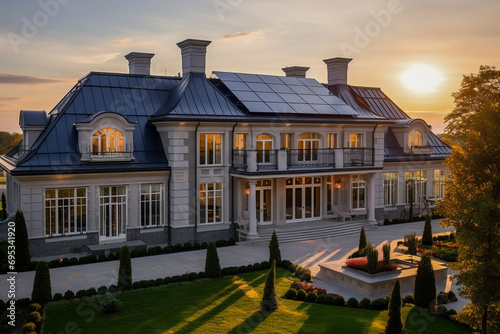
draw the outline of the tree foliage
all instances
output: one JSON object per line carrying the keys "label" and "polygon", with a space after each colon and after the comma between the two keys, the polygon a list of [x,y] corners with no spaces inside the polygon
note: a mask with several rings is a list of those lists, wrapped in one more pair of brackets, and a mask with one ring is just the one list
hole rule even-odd
{"label": "tree foliage", "polygon": [[1,201],[2,205],[2,209],[0,211],[0,221],[3,220],[5,220],[7,218],[7,214],[6,205],[7,207],[6,201],[6,197],[4,193],[2,191]]}
{"label": "tree foliage", "polygon": [[17,271],[23,270],[29,267],[31,261],[31,257],[29,249],[29,245],[28,234],[27,230],[24,216],[22,211],[17,210],[15,217],[15,231],[16,261],[16,265]]}
{"label": "tree foliage", "polygon": [[428,214],[425,218],[425,222],[423,234],[422,239],[422,244],[432,246],[433,242],[432,235],[431,216],[429,215]]}
{"label": "tree foliage", "polygon": [[453,226],[457,229],[456,240],[458,247],[458,261],[450,266],[460,272],[457,276],[457,284],[462,286],[459,294],[471,300],[473,306],[481,315],[481,333],[486,333],[492,310],[498,309],[500,302],[500,289],[491,289],[500,286],[500,112],[500,71],[493,67],[481,66],[478,73],[464,76],[459,90],[453,94],[455,101],[455,109],[444,118],[447,122],[446,133],[463,142],[463,145],[456,145],[445,163],[451,173],[447,186],[445,199],[439,204],[439,211],[447,217],[442,223],[446,226]]}
{"label": "tree foliage", "polygon": [[260,305],[262,312],[272,312],[276,310],[278,306],[276,295],[275,286],[276,266],[276,262],[274,259],[268,272],[264,289],[263,298]]}
{"label": "tree foliage", "polygon": [[6,153],[16,145],[17,145],[22,138],[22,135],[18,133],[11,133],[3,131],[0,131],[0,155],[2,155]]}
{"label": "tree foliage", "polygon": [[222,276],[222,272],[219,260],[217,249],[215,242],[212,241],[208,244],[206,256],[205,271],[206,277],[211,278],[217,278]]}
{"label": "tree foliage", "polygon": [[400,283],[399,279],[396,279],[393,288],[390,298],[388,310],[389,310],[388,314],[389,318],[386,325],[385,334],[400,334],[403,330],[403,325],[401,312],[401,308],[402,304]]}
{"label": "tree foliage", "polygon": [[432,265],[430,255],[424,255],[421,259],[418,266],[417,273],[415,278],[414,289],[414,293],[415,305],[424,308],[428,308],[435,304],[436,294],[436,286],[434,272]]}
{"label": "tree foliage", "polygon": [[367,238],[366,233],[364,228],[363,226],[360,232],[360,236],[359,241],[358,251],[360,251],[366,248],[367,246]]}
{"label": "tree foliage", "polygon": [[42,305],[46,304],[52,300],[52,295],[50,273],[48,263],[40,260],[37,264],[35,274],[32,293],[31,298],[33,303],[38,303]]}
{"label": "tree foliage", "polygon": [[282,259],[278,241],[277,236],[275,231],[273,231],[273,234],[269,244],[270,255],[269,256],[269,263],[272,263],[275,259],[277,267],[281,266]]}
{"label": "tree foliage", "polygon": [[117,286],[119,290],[130,290],[132,287],[132,273],[131,256],[130,251],[128,246],[123,246],[120,251],[119,258],[120,263],[119,266],[118,279]]}

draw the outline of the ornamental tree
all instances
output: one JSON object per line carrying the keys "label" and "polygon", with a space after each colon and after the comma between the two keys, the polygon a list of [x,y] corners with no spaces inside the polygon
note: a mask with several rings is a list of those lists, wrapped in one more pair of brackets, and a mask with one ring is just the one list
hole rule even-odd
{"label": "ornamental tree", "polygon": [[272,263],[274,259],[275,260],[278,267],[280,267],[282,261],[281,254],[278,241],[277,236],[275,231],[273,231],[273,234],[269,244],[269,248],[270,252],[269,257],[269,263]]}
{"label": "ornamental tree", "polygon": [[17,271],[23,270],[29,267],[31,261],[31,257],[29,249],[29,245],[28,234],[24,217],[22,211],[18,210],[15,216],[15,237],[16,259],[16,267]]}
{"label": "ornamental tree", "polygon": [[206,277],[211,278],[218,278],[222,276],[222,272],[219,260],[217,249],[215,242],[212,241],[208,244],[206,256],[205,271]]}
{"label": "ornamental tree", "polygon": [[46,304],[52,300],[52,295],[50,273],[48,263],[43,261],[37,263],[34,280],[32,293],[31,298],[33,303],[38,303],[42,305]]}
{"label": "ornamental tree", "polygon": [[453,94],[455,101],[455,109],[444,118],[447,123],[445,130],[446,134],[464,144],[454,146],[452,152],[445,162],[450,171],[450,178],[446,185],[446,194],[444,200],[439,203],[439,212],[447,217],[441,224],[456,227],[456,242],[458,246],[458,261],[449,265],[460,273],[456,275],[457,284],[461,285],[460,294],[470,300],[479,317],[478,321],[481,325],[481,333],[488,333],[491,314],[500,307],[500,289],[491,289],[500,286],[500,144],[500,72],[495,67],[481,66],[479,72],[464,76],[459,90]]}
{"label": "ornamental tree", "polygon": [[402,303],[401,294],[400,283],[399,279],[396,279],[393,288],[390,298],[388,310],[389,319],[388,319],[385,331],[386,334],[400,334],[403,330],[403,325],[401,313],[401,309]]}
{"label": "ornamental tree", "polygon": [[128,246],[123,246],[120,251],[119,258],[120,263],[119,266],[118,279],[117,286],[119,290],[130,290],[132,287],[132,274],[131,255]]}
{"label": "ornamental tree", "polygon": [[262,312],[272,312],[276,310],[278,306],[276,295],[275,286],[276,266],[276,262],[274,259],[268,272],[264,289],[263,298],[260,305]]}
{"label": "ornamental tree", "polygon": [[427,254],[422,257],[418,265],[417,273],[415,278],[414,289],[414,293],[415,305],[419,307],[425,308],[429,308],[435,304],[436,294],[436,286],[434,272],[432,265],[430,256]]}

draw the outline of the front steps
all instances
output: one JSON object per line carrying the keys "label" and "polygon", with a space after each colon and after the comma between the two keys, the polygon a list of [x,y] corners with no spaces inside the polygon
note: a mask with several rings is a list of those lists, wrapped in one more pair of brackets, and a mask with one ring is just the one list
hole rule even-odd
{"label": "front steps", "polygon": [[369,230],[370,226],[366,221],[351,221],[347,222],[327,221],[313,222],[301,223],[294,223],[283,226],[265,226],[258,228],[258,237],[248,237],[248,232],[244,231],[240,231],[240,237],[241,241],[248,241],[254,244],[257,243],[268,243],[270,240],[274,229],[275,230],[280,243],[320,239],[335,237],[339,237],[352,234],[359,233],[362,227]]}

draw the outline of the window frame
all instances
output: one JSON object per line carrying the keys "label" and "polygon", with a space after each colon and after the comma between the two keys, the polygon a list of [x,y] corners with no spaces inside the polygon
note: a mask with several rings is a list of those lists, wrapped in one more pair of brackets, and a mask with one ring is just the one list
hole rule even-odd
{"label": "window frame", "polygon": [[[351,132],[346,134],[346,148],[364,148],[365,146],[365,141],[364,143],[365,138],[364,133],[355,132]],[[354,140],[351,139],[355,138],[354,139]],[[354,146],[351,145],[354,144]]]}
{"label": "window frame", "polygon": [[413,200],[413,204],[419,204],[420,197],[426,196],[427,192],[427,177],[426,170],[414,170],[410,171],[405,171],[405,204],[410,205],[409,198],[411,183],[409,180],[413,180],[415,184],[414,186],[413,193],[414,198]]}
{"label": "window frame", "polygon": [[[91,152],[92,156],[106,155],[112,153],[122,153],[126,152],[126,147],[125,136],[122,131],[116,128],[110,127],[102,128],[97,130],[92,134],[91,139]],[[105,142],[105,149],[103,149],[103,138]],[[93,144],[96,140],[97,145]],[[97,151],[93,150],[97,147]],[[114,138],[114,140],[111,139]],[[114,146],[114,148],[111,147]]]}
{"label": "window frame", "polygon": [[[367,179],[366,175],[360,174],[354,174],[351,178],[351,208],[354,210],[366,209],[366,189]],[[362,192],[359,190],[363,190]],[[359,204],[362,203],[362,205]]]}
{"label": "window frame", "polygon": [[[200,166],[219,166],[223,164],[223,141],[224,137],[222,133],[200,133],[198,141],[199,141],[198,154],[198,161]],[[209,149],[209,144],[208,140],[209,136],[212,136],[212,150]],[[219,144],[217,142],[217,136],[219,139]],[[203,139],[204,145],[202,145],[202,137]],[[204,152],[202,152],[202,147],[204,147]],[[210,155],[212,163],[210,163]]]}
{"label": "window frame", "polygon": [[[140,219],[141,227],[145,228],[163,226],[164,224],[164,184],[160,183],[144,183],[140,185]],[[157,219],[153,218],[157,215],[153,215],[153,202],[157,202],[158,208]],[[143,207],[146,203],[149,204],[148,214],[146,220],[145,220]],[[159,192],[153,192],[152,190],[152,186],[159,186]],[[148,192],[143,194],[143,189],[144,185],[148,187]],[[142,195],[148,195],[149,199],[144,199]],[[157,200],[152,197],[156,195],[160,197]],[[153,219],[158,221],[154,224],[152,223]]]}
{"label": "window frame", "polygon": [[384,175],[384,206],[396,206],[398,203],[398,172],[385,172]]}
{"label": "window frame", "polygon": [[247,134],[245,133],[235,133],[234,136],[234,149],[237,150],[247,150]]}
{"label": "window frame", "polygon": [[[224,199],[223,182],[210,182],[206,183],[200,183],[198,187],[198,196],[199,198],[198,203],[199,207],[198,212],[199,212],[198,219],[200,225],[206,225],[219,224],[224,222]],[[211,199],[212,201],[212,215],[213,221],[209,221],[210,216],[209,211],[210,213],[208,201]],[[217,199],[220,199],[220,208],[218,209],[217,203]],[[220,211],[219,220],[216,220],[218,210]],[[202,204],[202,200],[205,200],[205,204],[203,208]],[[212,189],[210,189],[209,185],[212,185]],[[213,196],[209,196],[211,192]]]}
{"label": "window frame", "polygon": [[[87,230],[88,188],[84,187],[67,187],[63,188],[44,188],[44,211],[45,233],[46,237],[86,234]],[[60,230],[60,210],[66,208],[68,215],[68,221],[62,223],[62,233]],[[59,192],[73,190],[73,196],[69,197],[60,197]],[[55,234],[52,230],[52,213],[48,213],[54,208]],[[47,197],[47,191],[55,191],[55,197]],[[79,189],[84,191],[84,196],[78,196]],[[60,201],[70,201],[69,204],[60,205]],[[49,201],[54,202],[54,206],[51,205],[47,206]],[[73,221],[72,223],[70,213],[72,212]],[[73,230],[71,231],[70,225],[73,225]],[[64,232],[67,226],[68,232]],[[80,227],[80,231],[78,231],[78,226]]]}
{"label": "window frame", "polygon": [[409,132],[408,142],[408,146],[409,148],[418,147],[422,147],[424,142],[423,134],[421,131],[414,129]]}
{"label": "window frame", "polygon": [[[447,179],[447,176],[444,170],[440,169],[434,169],[433,174],[433,194],[435,199],[443,199],[445,196],[446,192],[445,183]],[[438,172],[438,175],[436,175],[436,172]]]}

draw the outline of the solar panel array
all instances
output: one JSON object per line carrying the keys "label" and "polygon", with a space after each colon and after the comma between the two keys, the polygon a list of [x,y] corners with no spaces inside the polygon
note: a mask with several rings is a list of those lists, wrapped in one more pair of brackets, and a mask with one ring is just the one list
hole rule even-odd
{"label": "solar panel array", "polygon": [[342,101],[315,79],[252,74],[224,72],[214,71],[217,76],[249,111],[253,113],[291,113],[302,114],[359,115],[356,111]]}

